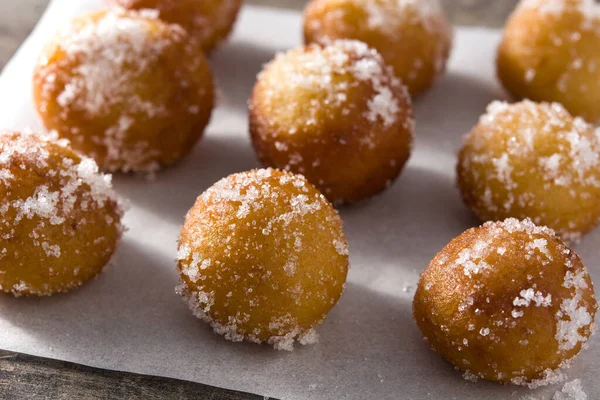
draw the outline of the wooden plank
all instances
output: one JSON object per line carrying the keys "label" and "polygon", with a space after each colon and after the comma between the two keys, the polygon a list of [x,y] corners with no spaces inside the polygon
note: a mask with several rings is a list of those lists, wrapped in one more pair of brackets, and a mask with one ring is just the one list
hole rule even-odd
{"label": "wooden plank", "polygon": [[197,383],[174,379],[94,368],[73,363],[38,357],[0,350],[0,399],[36,399],[93,400],[102,399],[127,400],[142,399],[146,400],[165,399],[181,400],[194,399],[221,400],[264,400],[266,397],[240,392],[227,390]]}

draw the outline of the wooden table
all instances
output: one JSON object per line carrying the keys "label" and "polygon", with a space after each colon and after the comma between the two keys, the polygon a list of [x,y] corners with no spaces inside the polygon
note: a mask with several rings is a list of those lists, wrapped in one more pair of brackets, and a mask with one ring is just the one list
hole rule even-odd
{"label": "wooden table", "polygon": [[[265,399],[260,396],[225,390],[200,384],[164,378],[97,369],[71,363],[19,354],[0,350],[0,399],[19,399],[40,398],[85,400],[90,399],[208,399],[216,400]],[[0,0],[0,69],[4,66],[14,52],[33,28],[49,1],[45,0]],[[455,24],[500,27],[518,0],[442,0],[448,16]],[[305,4],[300,0],[247,0],[249,3],[296,9],[301,9]]]}

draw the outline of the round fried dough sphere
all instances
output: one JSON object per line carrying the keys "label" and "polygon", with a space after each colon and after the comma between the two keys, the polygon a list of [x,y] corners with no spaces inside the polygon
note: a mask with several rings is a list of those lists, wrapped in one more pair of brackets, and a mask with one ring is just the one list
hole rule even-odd
{"label": "round fried dough sphere", "polygon": [[161,19],[169,23],[178,24],[188,31],[193,38],[197,39],[205,52],[210,52],[229,35],[235,22],[243,0],[110,0],[115,4],[128,9],[137,10],[150,9],[157,10]]}
{"label": "round fried dough sphere", "polygon": [[413,305],[416,322],[432,348],[455,366],[464,371],[467,379],[483,378],[488,380],[538,386],[560,378],[559,368],[566,367],[579,352],[592,333],[597,305],[591,280],[579,257],[571,250],[548,228],[538,227],[529,220],[508,219],[503,222],[489,222],[478,228],[468,230],[453,240],[436,255],[420,278]]}
{"label": "round fried dough sphere", "polygon": [[113,171],[154,171],[162,165],[172,164],[186,155],[201,136],[212,112],[214,94],[211,71],[201,49],[190,42],[188,35],[180,27],[163,23],[150,12],[136,12],[117,9],[92,13],[76,19],[67,29],[58,34],[43,52],[34,73],[34,95],[38,111],[47,128],[70,140],[73,148],[95,159],[102,169]]}
{"label": "round fried dough sphere", "polygon": [[555,0],[551,2],[544,0],[523,0],[506,24],[503,40],[499,48],[497,61],[498,75],[505,88],[517,98],[527,98],[537,101],[560,102],[574,115],[581,116],[593,123],[600,123],[600,33],[600,5],[593,0]]}
{"label": "round fried dough sphere", "polygon": [[71,150],[66,141],[31,133],[0,132],[0,290],[17,295],[48,295],[69,290],[96,276],[110,259],[122,230],[120,222],[122,212],[111,188],[110,177],[99,174],[97,166],[93,160],[78,155]]}
{"label": "round fried dough sphere", "polygon": [[345,284],[348,267],[348,251],[340,217],[327,200],[302,176],[271,169],[263,169],[235,174],[221,180],[202,194],[187,215],[179,243],[179,269],[182,282],[178,290],[185,298],[194,314],[210,324],[216,332],[233,341],[267,342],[279,349],[292,350],[294,339],[303,344],[315,341],[316,335],[312,328],[322,321],[341,296]]}
{"label": "round fried dough sphere", "polygon": [[260,74],[250,101],[250,132],[256,153],[263,164],[303,174],[331,201],[337,203],[351,203],[370,197],[384,190],[399,174],[410,155],[413,130],[412,107],[405,86],[396,78],[377,52],[361,42],[342,40],[326,45],[314,44],[278,55]]}
{"label": "round fried dough sphere", "polygon": [[394,68],[396,75],[407,85],[411,95],[418,95],[432,86],[436,78],[443,72],[452,44],[452,29],[446,20],[438,0],[411,0],[407,1],[389,0],[312,0],[305,10],[304,33],[306,43],[319,42],[338,39],[355,39],[366,43],[377,50],[388,64]]}
{"label": "round fried dough sphere", "polygon": [[508,217],[530,218],[537,224],[551,227],[565,239],[575,242],[583,234],[595,227],[600,217],[600,132],[595,130],[580,118],[574,118],[559,104],[524,102],[510,105],[499,102],[492,103],[475,128],[464,138],[457,169],[459,187],[464,201],[482,221],[504,219]]}

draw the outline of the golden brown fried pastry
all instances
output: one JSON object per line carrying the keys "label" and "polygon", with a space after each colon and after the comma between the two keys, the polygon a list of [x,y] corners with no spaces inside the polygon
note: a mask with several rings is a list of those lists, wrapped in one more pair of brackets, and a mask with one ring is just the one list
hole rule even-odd
{"label": "golden brown fried pastry", "polygon": [[348,269],[348,252],[341,219],[328,201],[302,176],[271,169],[262,169],[235,174],[221,180],[202,194],[187,215],[179,243],[179,270],[182,283],[177,289],[185,298],[194,314],[211,325],[215,332],[233,341],[267,342],[279,349],[292,350],[294,339],[305,345],[316,340],[313,328],[323,320],[342,294]]}
{"label": "golden brown fried pastry", "polygon": [[157,10],[161,19],[167,22],[181,25],[194,38],[198,40],[204,51],[208,53],[215,49],[230,33],[236,20],[239,11],[243,0],[110,0],[114,3],[127,9],[136,10],[150,9]]}
{"label": "golden brown fried pastry", "polygon": [[277,56],[260,74],[250,101],[250,132],[255,150],[263,165],[301,173],[331,201],[337,203],[351,203],[368,198],[384,190],[396,179],[410,155],[413,131],[412,106],[405,87],[394,75],[378,53],[361,42],[344,40],[325,45],[316,44],[298,48]]}
{"label": "golden brown fried pastry", "polygon": [[482,221],[493,220],[502,220],[508,217],[530,218],[537,224],[549,226],[565,239],[574,241],[595,227],[600,216],[600,133],[580,118],[573,118],[560,104],[536,103],[525,101],[511,105],[499,102],[492,103],[475,128],[464,138],[458,164],[458,184],[464,201]]}
{"label": "golden brown fried pastry", "polygon": [[432,86],[437,77],[444,71],[452,43],[452,30],[445,18],[438,0],[313,0],[307,7],[305,12],[304,29],[305,42],[309,43],[340,39],[352,39],[362,41],[377,50],[388,64],[394,68],[396,74],[407,86],[413,96],[422,93]]}
{"label": "golden brown fried pastry", "polygon": [[564,377],[559,369],[568,366],[584,345],[592,333],[597,305],[591,280],[579,257],[560,240],[551,229],[536,226],[529,220],[520,221],[511,218],[503,222],[489,222],[478,228],[470,229],[453,240],[438,253],[421,276],[414,300],[414,316],[420,329],[433,349],[452,364],[465,372],[465,378],[472,380],[479,378],[495,381],[525,384],[535,387],[558,381]]}
{"label": "golden brown fried pastry", "polygon": [[153,171],[164,165],[170,165],[188,154],[208,123],[213,106],[214,91],[211,72],[201,49],[192,43],[184,30],[175,25],[169,25],[157,19],[154,13],[146,11],[140,13],[118,9],[88,14],[78,18],[66,29],[57,35],[45,49],[35,69],[34,78],[34,94],[38,112],[47,128],[70,140],[73,148],[95,159],[101,168],[110,171]]}
{"label": "golden brown fried pastry", "polygon": [[98,274],[109,260],[114,251],[122,230],[120,222],[122,211],[111,188],[110,177],[98,173],[98,168],[94,161],[73,152],[66,141],[32,133],[0,132],[0,290],[17,295],[49,295],[78,287]]}
{"label": "golden brown fried pastry", "polygon": [[506,89],[517,98],[526,98],[536,101],[558,102],[564,105],[571,114],[583,117],[592,123],[600,123],[600,32],[600,7],[595,0],[523,0],[508,21],[505,27],[504,37],[498,51],[497,65],[499,78]]}

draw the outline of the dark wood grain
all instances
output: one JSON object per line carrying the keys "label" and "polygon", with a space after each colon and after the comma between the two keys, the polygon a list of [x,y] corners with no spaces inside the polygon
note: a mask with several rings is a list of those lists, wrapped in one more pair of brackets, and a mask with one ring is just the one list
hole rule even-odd
{"label": "dark wood grain", "polygon": [[34,399],[95,400],[100,399],[113,400],[134,400],[138,399],[151,400],[166,399],[179,400],[196,399],[219,400],[264,400],[266,397],[217,388],[187,381],[94,368],[72,363],[0,350],[0,399]]}

